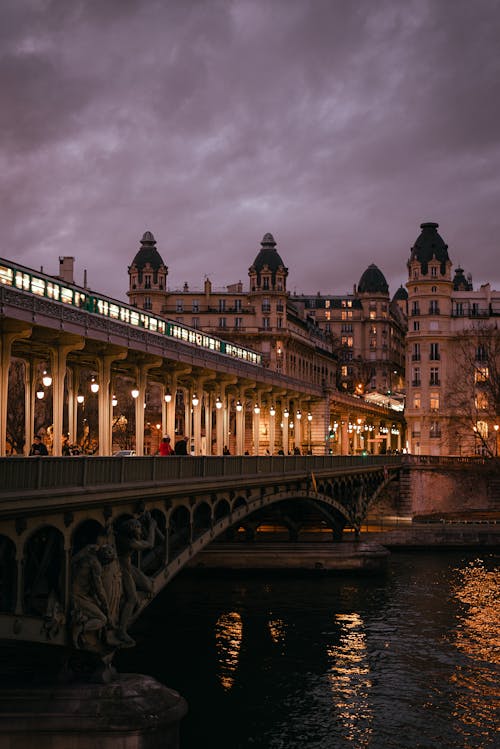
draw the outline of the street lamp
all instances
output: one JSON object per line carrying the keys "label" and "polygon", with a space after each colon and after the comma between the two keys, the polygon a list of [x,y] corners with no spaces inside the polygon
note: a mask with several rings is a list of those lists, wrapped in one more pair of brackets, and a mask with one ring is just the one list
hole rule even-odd
{"label": "street lamp", "polygon": [[217,396],[215,404],[216,408],[216,409],[220,410],[221,409],[223,405],[221,400],[219,396]]}
{"label": "street lamp", "polygon": [[134,399],[137,399],[139,396],[139,390],[137,386],[138,385],[134,385],[131,391],[131,394]]}
{"label": "street lamp", "polygon": [[170,403],[172,399],[172,395],[168,389],[164,396],[164,399],[166,403]]}
{"label": "street lamp", "polygon": [[36,398],[40,400],[44,398],[44,391],[42,383],[39,383],[36,390]]}
{"label": "street lamp", "polygon": [[494,427],[495,435],[495,456],[498,457],[498,436],[499,424],[494,424],[493,429]]}
{"label": "street lamp", "polygon": [[238,400],[236,404],[236,410],[239,412],[241,412],[243,408],[242,403]]}
{"label": "street lamp", "polygon": [[78,404],[82,405],[84,402],[85,398],[82,392],[80,391],[79,391],[76,398]]}
{"label": "street lamp", "polygon": [[92,393],[96,394],[99,390],[99,384],[96,379],[93,375],[91,379],[90,389]]}
{"label": "street lamp", "polygon": [[271,405],[269,412],[271,417],[274,417],[276,413],[276,409],[275,409],[274,405]]}
{"label": "street lamp", "polygon": [[199,403],[199,399],[197,395],[195,394],[193,394],[192,399],[192,404],[195,408]]}
{"label": "street lamp", "polygon": [[115,394],[113,394],[112,397],[112,407],[116,407],[118,402],[117,398]]}
{"label": "street lamp", "polygon": [[52,383],[52,378],[50,374],[47,370],[44,370],[43,373],[42,378],[42,382],[44,386],[45,387],[49,387]]}
{"label": "street lamp", "polygon": [[260,406],[257,404],[255,404],[254,408],[254,412],[256,415],[260,414]]}

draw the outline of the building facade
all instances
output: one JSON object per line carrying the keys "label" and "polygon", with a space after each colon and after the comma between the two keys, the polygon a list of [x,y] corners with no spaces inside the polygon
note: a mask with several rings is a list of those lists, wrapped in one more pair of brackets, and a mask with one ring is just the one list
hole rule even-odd
{"label": "building facade", "polygon": [[409,321],[406,342],[407,399],[405,412],[410,452],[425,455],[445,455],[498,454],[499,390],[500,352],[498,323],[500,315],[500,293],[491,289],[488,283],[474,291],[470,275],[466,277],[462,268],[457,267],[453,273],[447,245],[438,232],[438,223],[428,222],[421,224],[421,232],[412,248],[408,264],[408,301]]}
{"label": "building facade", "polygon": [[[325,441],[332,453],[340,453],[402,449],[404,445],[401,411],[392,420],[391,405],[396,407],[396,398],[390,394],[400,390],[404,381],[404,336],[406,316],[406,291],[402,288],[402,299],[390,300],[387,283],[381,272],[373,266],[366,271],[355,294],[340,298],[290,295],[287,286],[288,270],[279,253],[272,233],[264,234],[261,246],[248,270],[248,282],[244,285],[241,280],[217,290],[207,277],[201,289],[193,289],[187,283],[177,290],[168,288],[168,269],[156,247],[156,242],[151,232],[145,232],[141,245],[129,268],[129,300],[134,305],[204,332],[209,332],[259,352],[266,368],[322,388],[327,398],[333,397],[329,414],[306,427],[316,430],[311,442],[317,446]],[[366,418],[355,410],[366,406],[365,396],[376,394],[378,388],[380,400],[374,400],[373,417]],[[356,391],[361,375],[365,378],[361,387]],[[294,411],[300,412],[300,404],[294,404]],[[362,397],[357,404],[352,395]]]}

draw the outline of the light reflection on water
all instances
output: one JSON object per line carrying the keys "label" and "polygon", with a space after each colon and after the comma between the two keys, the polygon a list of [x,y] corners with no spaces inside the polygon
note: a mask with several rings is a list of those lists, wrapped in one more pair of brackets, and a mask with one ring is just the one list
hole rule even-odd
{"label": "light reflection on water", "polygon": [[[494,705],[500,706],[500,669],[492,673],[491,664],[500,665],[500,582],[497,569],[487,569],[481,559],[474,559],[466,565],[455,570],[456,576],[451,588],[455,598],[462,606],[457,618],[457,625],[453,632],[453,638],[457,648],[468,656],[468,662],[460,665],[452,676],[452,682],[460,685],[453,715],[462,726],[462,733],[466,737],[474,734],[476,729],[487,737],[483,727],[488,725]],[[474,663],[474,669],[471,673],[470,662]]]}
{"label": "light reflection on water", "polygon": [[191,709],[181,728],[181,749],[216,745],[222,749],[486,749],[498,746],[498,721],[494,711],[498,693],[499,662],[497,561],[491,553],[477,560],[472,554],[393,554],[386,577],[263,577],[215,578],[178,576],[137,626],[138,647],[122,654],[121,670],[149,673],[185,695]]}
{"label": "light reflection on water", "polygon": [[242,620],[240,614],[236,612],[221,614],[215,625],[215,635],[218,665],[217,675],[222,687],[226,690],[231,689],[234,684],[234,678],[238,664],[238,660],[242,638]]}

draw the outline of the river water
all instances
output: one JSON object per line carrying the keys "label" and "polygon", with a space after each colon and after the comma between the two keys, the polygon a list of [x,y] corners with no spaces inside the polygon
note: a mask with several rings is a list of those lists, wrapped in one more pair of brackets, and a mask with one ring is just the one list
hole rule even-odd
{"label": "river water", "polygon": [[222,749],[415,749],[467,749],[499,747],[500,648],[498,555],[491,553],[419,552],[391,554],[387,574],[372,576],[249,575],[179,574],[136,624],[137,647],[120,655],[119,670],[147,673],[180,692],[188,701],[189,711],[181,726],[181,749],[201,749],[212,745]]}

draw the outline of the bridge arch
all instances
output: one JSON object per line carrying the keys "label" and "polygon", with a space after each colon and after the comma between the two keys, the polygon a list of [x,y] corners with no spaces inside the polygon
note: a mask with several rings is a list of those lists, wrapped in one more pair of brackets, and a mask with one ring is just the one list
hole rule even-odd
{"label": "bridge arch", "polygon": [[17,575],[16,552],[16,546],[12,539],[5,535],[0,535],[0,612],[14,612],[16,601]]}
{"label": "bridge arch", "polygon": [[[64,534],[59,529],[52,525],[45,525],[32,533],[26,538],[23,557],[24,565],[22,602],[24,614],[43,616],[56,601],[64,603],[66,598],[66,584],[68,573]],[[64,564],[60,564],[62,559],[66,560]]]}

